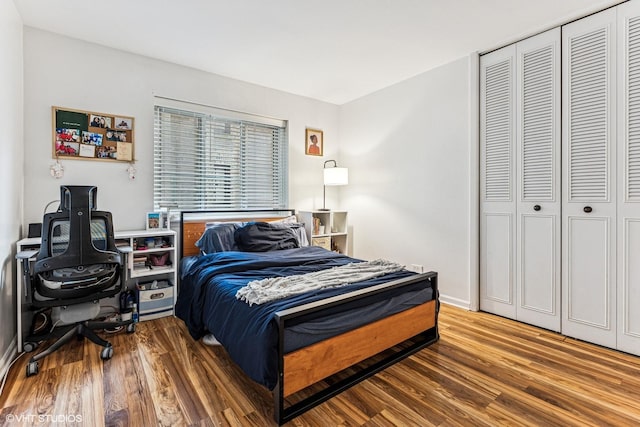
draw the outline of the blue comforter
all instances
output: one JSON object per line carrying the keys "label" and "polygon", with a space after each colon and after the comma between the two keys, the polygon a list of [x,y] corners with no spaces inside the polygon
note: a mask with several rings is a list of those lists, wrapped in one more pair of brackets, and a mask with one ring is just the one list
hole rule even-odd
{"label": "blue comforter", "polygon": [[180,288],[176,306],[176,315],[184,320],[193,339],[198,339],[210,331],[224,347],[233,360],[255,381],[271,389],[275,387],[277,380],[278,329],[274,317],[275,312],[324,298],[414,274],[405,270],[382,277],[338,288],[315,291],[260,305],[251,306],[236,299],[236,291],[250,281],[267,277],[278,277],[307,273],[361,261],[317,247],[311,246],[300,248],[259,253],[239,252],[221,252],[190,259],[183,265]]}

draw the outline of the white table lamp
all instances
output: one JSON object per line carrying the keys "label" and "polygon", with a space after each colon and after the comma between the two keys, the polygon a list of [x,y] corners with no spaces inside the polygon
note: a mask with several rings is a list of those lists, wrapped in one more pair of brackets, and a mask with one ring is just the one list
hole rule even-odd
{"label": "white table lamp", "polygon": [[[348,168],[338,167],[336,160],[328,160],[324,162],[324,167],[323,171],[324,175],[323,207],[323,208],[319,210],[331,210],[326,207],[326,186],[333,186],[348,185]],[[327,167],[327,163],[333,163],[333,166]]]}

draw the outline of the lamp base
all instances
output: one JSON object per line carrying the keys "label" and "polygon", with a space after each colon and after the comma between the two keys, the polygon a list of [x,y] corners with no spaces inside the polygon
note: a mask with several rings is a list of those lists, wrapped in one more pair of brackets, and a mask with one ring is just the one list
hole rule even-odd
{"label": "lamp base", "polygon": [[316,210],[320,211],[329,211],[332,209],[326,208],[320,208]]}

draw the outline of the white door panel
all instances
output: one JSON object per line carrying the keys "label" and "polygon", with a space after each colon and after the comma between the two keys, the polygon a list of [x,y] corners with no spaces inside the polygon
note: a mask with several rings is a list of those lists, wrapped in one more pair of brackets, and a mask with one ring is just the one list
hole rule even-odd
{"label": "white door panel", "polygon": [[616,182],[615,178],[616,132],[616,12],[615,8],[588,17],[563,27],[563,102],[563,141],[562,148],[563,174],[562,257],[564,266],[562,276],[562,330],[564,334],[611,347],[616,346]]}
{"label": "white door panel", "polygon": [[[554,243],[560,239],[556,233],[557,227],[557,219],[555,215],[520,215],[522,229],[520,233],[522,237],[520,244],[521,251],[519,259],[520,265],[518,281],[520,285],[519,306],[527,311],[518,313],[518,319],[530,323],[540,314],[555,316],[559,316],[557,307],[558,299],[555,292],[559,285],[555,275],[559,270],[556,261],[558,254]],[[521,317],[529,315],[528,311],[534,311],[530,315],[535,318],[530,321]],[[550,326],[540,325],[549,329],[554,329]]]}
{"label": "white door panel", "polygon": [[617,176],[619,185],[617,195],[618,237],[618,328],[617,347],[621,350],[640,355],[640,2],[632,1],[618,7],[618,45],[621,49],[618,59],[618,114],[619,118]]}
{"label": "white door panel", "polygon": [[481,188],[481,217],[480,296],[480,309],[515,319],[515,269],[513,264],[515,256],[515,149],[514,145],[515,131],[515,46],[509,46],[481,57],[480,65],[481,76],[480,85],[480,104],[481,124],[480,128]]}
{"label": "white door panel", "polygon": [[517,267],[516,286],[517,302],[516,319],[528,323],[556,331],[560,331],[560,254],[561,250],[560,235],[560,137],[560,29],[557,28],[517,43],[517,141],[516,145],[517,171]]}
{"label": "white door panel", "polygon": [[640,310],[638,306],[640,302],[640,218],[623,218],[622,249],[621,257],[622,261],[622,271],[618,278],[620,291],[619,296],[620,303],[618,307],[619,315],[619,321],[618,348],[636,354],[640,354]]}
{"label": "white door panel", "polygon": [[483,56],[481,62],[481,269],[480,309],[558,331],[560,327],[560,205],[560,99],[559,95],[560,67],[560,29],[554,29]]}
{"label": "white door panel", "polygon": [[513,227],[513,213],[491,213],[484,216],[483,220],[487,238],[483,240],[483,253],[486,257],[484,261],[483,277],[480,282],[486,285],[482,288],[481,299],[483,303],[483,310],[515,319],[515,307],[513,299],[514,292],[513,273],[513,249],[512,244],[514,240],[512,231]]}
{"label": "white door panel", "polygon": [[568,228],[567,232],[570,257],[566,264],[567,284],[566,282],[567,319],[578,324],[611,330],[610,313],[610,289],[612,285],[610,281],[611,255],[609,250],[611,238],[610,230],[611,220],[607,217],[598,217],[594,216],[587,218],[577,216],[568,218]]}

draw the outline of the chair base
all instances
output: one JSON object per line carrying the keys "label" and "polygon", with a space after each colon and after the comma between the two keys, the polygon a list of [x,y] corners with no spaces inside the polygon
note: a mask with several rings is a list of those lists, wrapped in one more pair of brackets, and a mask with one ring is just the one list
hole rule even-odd
{"label": "chair base", "polygon": [[[121,325],[131,325],[132,321],[114,322],[92,322],[86,321],[70,325],[66,328],[59,328],[58,333],[63,333],[63,335],[45,350],[32,357],[28,362],[26,371],[27,377],[38,374],[38,361],[48,356],[70,341],[75,337],[88,339],[92,342],[103,347],[101,354],[102,360],[109,360],[113,355],[113,348],[110,342],[103,339],[96,334],[93,329],[103,329]],[[135,328],[127,328],[127,332],[133,332]]]}

